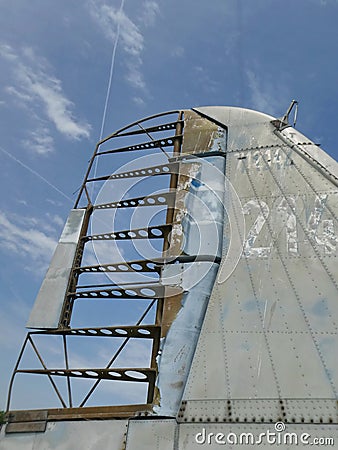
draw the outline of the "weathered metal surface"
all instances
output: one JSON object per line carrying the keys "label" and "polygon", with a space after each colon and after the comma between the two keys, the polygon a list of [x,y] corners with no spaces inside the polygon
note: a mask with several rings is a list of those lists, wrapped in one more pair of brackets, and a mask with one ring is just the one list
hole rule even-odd
{"label": "weathered metal surface", "polygon": [[147,415],[151,410],[151,404],[133,404],[129,405],[87,407],[48,409],[48,421],[53,421],[76,420],[80,419],[85,420],[103,419],[108,420],[114,418],[128,418],[132,416]]}
{"label": "weathered metal surface", "polygon": [[186,110],[184,113],[184,129],[182,149],[182,154],[189,153],[196,154],[210,150],[219,150],[223,152],[227,149],[227,129],[224,121],[222,127],[215,123],[213,123],[207,118],[202,117],[201,115],[191,110]]}
{"label": "weathered metal surface", "polygon": [[6,427],[6,432],[7,434],[14,433],[35,433],[39,432],[40,433],[45,432],[47,424],[45,421],[34,421],[36,422],[9,423]]}
{"label": "weathered metal surface", "polygon": [[90,450],[96,450],[102,448],[108,448],[112,450],[123,450],[125,447],[125,434],[127,430],[127,420],[108,420],[104,421],[100,420],[94,420],[90,421],[76,421],[48,422],[45,433],[33,433],[35,432],[5,434],[4,430],[1,430],[0,439],[0,450],[50,450],[54,449],[61,450],[77,449]]}
{"label": "weathered metal surface", "polygon": [[198,255],[200,254],[220,256],[222,240],[220,237],[222,233],[223,226],[224,206],[223,208],[225,187],[224,176],[224,167],[225,163],[224,158],[218,156],[214,157],[208,157],[203,160],[196,158],[195,163],[191,158],[187,167],[185,162],[182,162],[177,190],[176,210],[175,212],[171,235],[171,251],[173,254],[183,252],[189,255]]}
{"label": "weathered metal surface", "polygon": [[[334,356],[338,349],[337,323],[338,319],[337,288],[337,199],[338,192],[334,182],[304,155],[294,149],[278,136],[269,116],[254,112],[235,108],[203,108],[202,112],[228,125],[229,143],[226,164],[226,173],[242,202],[246,228],[243,253],[234,272],[225,282],[218,280],[213,290],[183,398],[187,401],[214,399],[244,399],[255,409],[263,399],[336,399],[338,386],[338,364]],[[311,155],[320,158],[321,149]],[[330,173],[337,170],[331,161]],[[314,144],[306,140],[313,150]]]}
{"label": "weathered metal surface", "polygon": [[62,309],[75,256],[77,246],[85,215],[85,209],[73,209],[70,214],[63,231],[48,270],[37,297],[27,324],[27,328],[57,328],[59,324],[60,316]]}
{"label": "weathered metal surface", "polygon": [[47,420],[47,411],[38,411],[22,412],[19,411],[8,414],[8,422],[5,427],[5,433],[32,432],[43,432],[46,430]]}
{"label": "weathered metal surface", "polygon": [[10,423],[19,422],[27,422],[42,421],[47,420],[47,411],[43,410],[35,410],[31,411],[13,411],[9,413],[8,414],[8,420]]}
{"label": "weathered metal surface", "polygon": [[150,450],[148,449],[157,450],[175,450],[176,446],[177,430],[176,419],[158,419],[144,420],[138,419],[136,420],[130,420],[128,424],[128,428],[126,444],[126,450]]}
{"label": "weathered metal surface", "polygon": [[205,107],[194,108],[195,111],[203,115],[206,119],[210,119],[227,128],[227,153],[241,149],[253,149],[262,146],[272,146],[281,142],[272,132],[274,128],[270,123],[274,118],[266,114],[244,108],[215,106]]}
{"label": "weathered metal surface", "polygon": [[[182,305],[166,336],[161,345],[161,352],[158,362],[159,372],[157,384],[161,398],[159,408],[156,408],[156,412],[161,415],[173,416],[177,413],[193,357],[211,290],[218,270],[218,264],[213,264],[211,268],[209,263],[209,267],[205,274],[205,267],[202,267],[203,271],[198,283],[191,284],[191,275],[187,274],[183,274],[183,279],[180,284],[188,283],[189,288],[182,298]],[[193,272],[197,270],[198,273],[198,268],[192,267]]]}

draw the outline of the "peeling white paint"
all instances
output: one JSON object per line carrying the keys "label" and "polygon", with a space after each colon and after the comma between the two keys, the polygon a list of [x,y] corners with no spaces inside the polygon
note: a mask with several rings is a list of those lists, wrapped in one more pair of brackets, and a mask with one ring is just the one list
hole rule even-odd
{"label": "peeling white paint", "polygon": [[254,223],[249,231],[247,238],[244,245],[244,255],[247,257],[268,257],[271,251],[271,246],[267,247],[254,247],[254,244],[266,221],[266,220],[269,215],[269,206],[263,201],[259,201],[254,199],[247,202],[243,207],[243,213],[246,215],[252,214],[252,210],[256,210],[260,211]]}
{"label": "peeling white paint", "polygon": [[291,255],[296,256],[299,254],[298,249],[297,223],[295,212],[296,210],[296,202],[294,197],[289,196],[283,198],[277,208],[277,211],[283,212],[285,223],[286,234],[287,248],[287,252]]}
{"label": "peeling white paint", "polygon": [[331,219],[327,220],[323,220],[323,233],[322,238],[320,242],[321,244],[324,248],[324,252],[329,255],[336,253],[337,245],[337,241],[338,241],[334,228],[334,221]]}
{"label": "peeling white paint", "polygon": [[307,229],[310,237],[311,238],[317,241],[316,237],[318,237],[316,235],[324,209],[327,197],[327,194],[322,194],[318,196],[316,196],[315,201],[314,208],[309,217],[307,225]]}

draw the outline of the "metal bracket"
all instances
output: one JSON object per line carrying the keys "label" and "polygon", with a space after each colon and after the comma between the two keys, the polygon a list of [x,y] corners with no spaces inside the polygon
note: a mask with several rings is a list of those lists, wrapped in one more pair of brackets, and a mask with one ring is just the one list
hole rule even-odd
{"label": "metal bracket", "polygon": [[298,111],[298,101],[294,100],[293,99],[287,111],[283,117],[272,121],[270,122],[280,131],[287,127],[291,126],[289,122],[289,117],[293,108],[295,107],[295,111],[294,115],[293,126],[297,125],[296,124]]}

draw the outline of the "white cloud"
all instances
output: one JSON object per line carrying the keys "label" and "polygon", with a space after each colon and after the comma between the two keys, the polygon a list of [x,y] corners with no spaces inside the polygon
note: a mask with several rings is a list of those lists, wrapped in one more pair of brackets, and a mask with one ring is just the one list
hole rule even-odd
{"label": "white cloud", "polygon": [[127,16],[123,10],[119,10],[106,4],[102,4],[93,1],[91,4],[91,14],[100,26],[102,31],[109,40],[115,40],[119,30],[122,47],[129,54],[135,56],[139,56],[143,49],[144,42],[143,41],[143,36],[135,23]]}
{"label": "white cloud", "polygon": [[142,13],[138,19],[139,25],[134,21],[124,12],[122,7],[118,9],[104,3],[99,0],[92,0],[90,4],[91,6],[90,10],[92,16],[100,27],[106,38],[112,41],[119,39],[122,49],[127,57],[125,65],[127,70],[126,79],[131,86],[144,92],[146,91],[146,85],[142,71],[142,54],[145,48],[144,37],[141,30],[141,26],[147,27],[153,25],[159,12],[159,5],[153,0],[146,0],[142,5]]}
{"label": "white cloud", "polygon": [[338,0],[312,0],[313,2],[318,4],[319,2],[319,5],[323,6],[332,5],[330,4],[335,5],[337,5],[338,4]]}
{"label": "white cloud", "polygon": [[137,96],[132,98],[134,99],[133,100],[136,105],[140,106],[144,106],[145,104],[145,102],[141,97]]}
{"label": "white cloud", "polygon": [[47,213],[46,216],[47,214],[48,219],[50,219],[53,223],[59,227],[63,227],[65,223],[65,220],[63,218],[56,214],[51,214]]}
{"label": "white cloud", "polygon": [[270,106],[273,99],[269,93],[263,91],[258,79],[254,72],[249,69],[246,74],[247,76],[249,86],[251,93],[251,99],[253,103],[254,107],[261,111],[268,110]]}
{"label": "white cloud", "polygon": [[[57,242],[55,238],[38,229],[39,223],[37,219],[29,217],[9,217],[4,212],[0,212],[0,237],[1,247],[20,256],[20,260],[24,265],[28,259],[30,263],[28,267],[35,272],[39,272],[45,270],[55,248]],[[31,265],[33,261],[35,264]]]}
{"label": "white cloud", "polygon": [[184,48],[181,46],[176,46],[178,47],[174,47],[171,51],[171,56],[179,58],[184,56],[185,52]]}
{"label": "white cloud", "polygon": [[[117,364],[123,367],[147,367],[150,365],[151,353],[151,347],[150,342],[145,340],[141,341],[140,340],[136,340],[132,342],[129,342],[124,351],[122,352],[117,360]],[[108,358],[109,354],[105,354],[103,350],[102,356],[109,360]]]}
{"label": "white cloud", "polygon": [[[14,96],[21,102],[22,106],[28,106],[41,121],[46,118],[50,120],[59,132],[66,137],[74,140],[78,140],[84,138],[89,138],[91,126],[87,122],[82,122],[75,117],[73,111],[75,106],[73,102],[67,98],[63,90],[61,81],[52,74],[52,70],[45,59],[37,57],[32,48],[24,48],[19,52],[15,52],[13,48],[3,43],[0,47],[0,55],[9,61],[14,74],[13,81],[13,85],[7,86],[4,90],[9,94]],[[39,154],[42,150],[41,146],[41,135],[38,131],[39,136],[35,136],[36,149]],[[51,148],[51,141],[46,135],[46,127],[44,133],[45,137],[42,141]],[[41,117],[41,110],[43,111],[45,117]]]}
{"label": "white cloud", "polygon": [[2,43],[0,43],[0,55],[8,60],[12,60],[12,61],[17,59],[17,56],[13,50],[12,47],[6,44]]}
{"label": "white cloud", "polygon": [[142,74],[139,70],[137,66],[136,66],[132,63],[128,62],[127,64],[128,70],[129,68],[126,78],[129,83],[134,87],[145,91],[146,85]]}
{"label": "white cloud", "polygon": [[143,4],[143,13],[141,17],[142,22],[147,26],[149,26],[154,25],[156,18],[160,11],[159,6],[156,1],[152,0],[146,0]]}
{"label": "white cloud", "polygon": [[38,130],[31,132],[29,138],[23,141],[24,146],[29,150],[33,151],[39,155],[46,155],[54,151],[54,141],[53,137],[49,133],[49,129],[46,127],[39,127]]}
{"label": "white cloud", "polygon": [[286,99],[290,98],[287,87],[283,81],[281,75],[278,83],[265,78],[261,78],[257,75],[258,71],[254,72],[253,70],[247,70],[246,75],[251,96],[251,105],[253,108],[265,113],[280,116],[286,106],[285,103]]}
{"label": "white cloud", "polygon": [[30,102],[33,101],[33,96],[18,89],[13,86],[7,86],[4,88],[5,92],[6,92],[12,96],[16,97],[18,100],[23,102],[23,106],[26,102]]}
{"label": "white cloud", "polygon": [[25,206],[28,206],[28,202],[27,201],[23,199],[16,200],[19,201],[17,202]]}
{"label": "white cloud", "polygon": [[53,205],[54,206],[59,207],[63,206],[63,203],[59,201],[54,200],[54,199],[47,198],[45,199],[46,201],[47,202]]}
{"label": "white cloud", "polygon": [[145,88],[145,84],[141,70],[142,61],[141,54],[144,48],[144,38],[139,28],[125,13],[121,7],[119,10],[106,4],[102,4],[98,1],[91,1],[91,12],[92,16],[100,27],[107,39],[114,41],[119,38],[123,50],[128,57],[127,64],[127,72],[126,79],[133,87],[143,89]]}
{"label": "white cloud", "polygon": [[209,71],[204,68],[200,66],[195,66],[194,69],[196,75],[195,76],[195,81],[203,90],[209,94],[213,94],[218,92],[222,89],[218,81],[216,81],[213,77],[209,75]]}
{"label": "white cloud", "polygon": [[[12,302],[16,307],[14,311],[10,308],[10,311],[6,311],[4,306],[2,306],[2,311],[0,317],[0,328],[3,336],[6,336],[6,338],[2,340],[1,350],[3,351],[9,350],[12,352],[17,352],[20,346],[25,334],[25,330],[23,326],[28,315],[27,310],[27,306],[22,302],[18,303],[17,298],[11,298]],[[25,315],[24,319],[20,316],[24,316]]]}
{"label": "white cloud", "polygon": [[115,13],[111,8],[108,14],[109,14],[112,22],[120,25],[120,35],[123,47],[125,51],[129,54],[138,58],[140,55],[144,47],[144,38],[136,24],[122,11]]}

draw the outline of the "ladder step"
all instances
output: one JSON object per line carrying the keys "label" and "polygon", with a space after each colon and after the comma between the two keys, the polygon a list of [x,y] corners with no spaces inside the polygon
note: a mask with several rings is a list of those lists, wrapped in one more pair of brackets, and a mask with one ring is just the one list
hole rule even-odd
{"label": "ladder step", "polygon": [[125,147],[116,148],[116,149],[107,150],[99,152],[96,156],[111,154],[125,152],[137,151],[146,150],[150,150],[156,148],[170,147],[174,145],[175,141],[179,141],[182,139],[182,135],[177,135],[165,138],[157,140],[153,140]]}
{"label": "ladder step", "polygon": [[167,205],[171,207],[174,206],[175,192],[168,192],[160,194],[134,198],[122,200],[115,202],[94,205],[94,209],[103,210],[101,209],[122,208],[126,208],[146,206],[150,206]]}
{"label": "ladder step", "polygon": [[105,176],[88,179],[87,182],[104,181],[109,179],[113,180],[120,179],[140,177],[148,177],[152,176],[176,174],[179,172],[179,162],[173,162],[171,163],[163,164],[155,166],[148,167],[137,169],[132,171],[117,173],[110,174]]}
{"label": "ladder step", "polygon": [[140,299],[144,299],[163,298],[164,294],[165,286],[158,284],[151,284],[147,285],[141,285],[143,286],[132,285],[122,288],[117,285],[113,287],[109,288],[103,288],[96,290],[89,290],[77,292],[69,293],[69,296],[75,299],[80,298],[92,298],[90,299],[99,298],[111,298]]}
{"label": "ladder step", "polygon": [[120,231],[104,233],[104,234],[89,235],[82,237],[86,241],[93,241],[116,240],[120,240],[143,239],[162,239],[171,231],[172,225],[170,224],[164,224],[166,225],[161,225],[142,228],[124,230]]}
{"label": "ladder step", "polygon": [[75,270],[78,273],[87,273],[110,272],[123,272],[121,273],[131,272],[135,273],[136,272],[155,272],[160,273],[160,265],[164,265],[164,258],[154,259],[152,260],[141,260],[127,261],[116,263],[103,264],[99,265],[77,267]]}
{"label": "ladder step", "polygon": [[68,335],[85,336],[94,336],[128,338],[156,339],[159,338],[161,327],[154,325],[141,325],[137,326],[125,326],[103,327],[79,328],[63,329],[40,331],[32,333],[33,334],[64,335]]}
{"label": "ladder step", "polygon": [[156,375],[156,370],[151,368],[112,368],[106,369],[91,368],[89,369],[23,369],[17,370],[17,373],[21,373],[56,376],[62,376],[78,378],[103,379],[119,381],[145,382],[150,383],[154,382]]}

